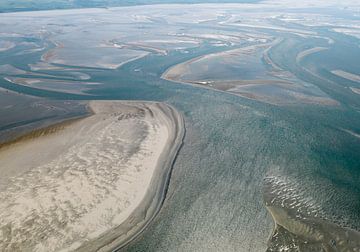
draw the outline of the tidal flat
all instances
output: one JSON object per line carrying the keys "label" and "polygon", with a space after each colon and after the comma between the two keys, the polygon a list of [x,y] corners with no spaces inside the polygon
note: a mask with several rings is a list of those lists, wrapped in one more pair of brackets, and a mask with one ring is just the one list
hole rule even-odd
{"label": "tidal flat", "polygon": [[[1,95],[9,98],[0,109],[0,114],[19,116],[2,125],[13,132],[22,131],[22,127],[39,128],[42,120],[38,124],[26,123],[32,117],[41,119],[41,114],[50,116],[59,106],[67,111],[60,115],[67,118],[78,117],[77,108],[82,112],[87,100],[131,100],[164,102],[183,115],[186,132],[181,148],[171,166],[172,174],[166,173],[157,182],[157,199],[163,199],[160,205],[152,205],[154,215],[129,239],[122,240],[123,230],[114,226],[96,230],[93,242],[77,244],[84,251],[99,244],[109,244],[101,249],[116,248],[120,251],[317,251],[358,250],[360,223],[359,204],[360,186],[360,112],[359,85],[355,77],[360,75],[358,60],[360,54],[359,39],[356,34],[359,23],[354,10],[360,7],[355,3],[343,3],[337,8],[323,1],[292,3],[285,1],[268,1],[258,4],[155,5],[101,9],[88,9],[0,14],[1,27],[0,40],[9,41],[16,45],[0,53]],[[27,113],[26,105],[40,100],[42,105],[54,104],[52,110],[36,107]],[[22,106],[16,107],[15,102],[25,101]],[[37,79],[36,83],[23,82],[30,79]],[[46,225],[39,223],[39,230]],[[165,76],[173,71],[173,77]],[[146,214],[139,210],[138,216]],[[116,53],[112,59],[110,51]]]}

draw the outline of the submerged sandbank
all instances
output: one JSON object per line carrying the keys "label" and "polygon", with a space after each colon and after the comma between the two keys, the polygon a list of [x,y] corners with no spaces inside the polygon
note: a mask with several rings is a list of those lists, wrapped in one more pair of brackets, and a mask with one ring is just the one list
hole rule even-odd
{"label": "submerged sandbank", "polygon": [[268,252],[285,251],[352,251],[356,252],[360,251],[360,235],[359,231],[351,228],[350,225],[343,220],[342,222],[328,217],[319,201],[309,195],[305,195],[297,186],[294,182],[283,180],[275,176],[270,176],[265,179],[264,192],[264,202],[275,223],[274,230],[268,241]]}
{"label": "submerged sandbank", "polygon": [[[65,122],[43,130],[36,131],[33,135],[0,147],[1,172],[0,203],[0,250],[5,251],[67,251],[78,250],[95,251],[106,246],[107,251],[128,241],[144,228],[156,213],[155,209],[159,209],[163,200],[164,190],[175,156],[181,144],[184,131],[182,117],[172,108],[162,103],[140,102],[129,102],[98,101],[88,103],[92,114],[84,118]],[[147,213],[140,216],[133,216],[138,212]],[[115,229],[116,233],[110,232]]]}

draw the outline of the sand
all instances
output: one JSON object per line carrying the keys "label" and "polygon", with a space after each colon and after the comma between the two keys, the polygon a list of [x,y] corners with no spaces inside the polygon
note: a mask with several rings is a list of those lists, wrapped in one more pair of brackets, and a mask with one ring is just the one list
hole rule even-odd
{"label": "sand", "polygon": [[[290,73],[280,68],[274,64],[268,54],[269,48],[281,42],[281,40],[276,40],[272,42],[253,45],[221,52],[218,52],[200,56],[194,58],[170,67],[162,74],[161,78],[170,81],[184,84],[188,84],[204,88],[212,89],[236,95],[241,97],[266,103],[278,106],[283,106],[305,104],[309,104],[325,106],[339,106],[338,102],[310,85],[305,85],[298,80]],[[217,57],[223,61],[228,60],[229,67],[233,63],[229,59],[233,58],[239,60],[245,55],[253,55],[258,49],[262,49],[263,60],[273,67],[273,71],[268,72],[269,79],[258,78],[254,79],[241,79],[233,80],[223,79],[223,80],[207,78],[201,79],[196,79],[196,73],[191,81],[188,76],[186,79],[184,76],[191,75],[195,68],[192,64],[202,62],[202,70],[195,70],[201,72],[205,76],[209,72],[207,60],[212,58]],[[328,48],[317,47],[301,52],[297,57],[297,62],[311,54],[327,49]]]}
{"label": "sand", "polygon": [[[84,94],[91,89],[90,87],[101,85],[101,83],[97,82],[91,82],[67,80],[61,80],[41,78],[31,78],[9,77],[5,77],[4,79],[9,82],[14,84],[32,88],[43,90],[59,92],[73,94]],[[74,76],[78,73],[74,72]],[[81,73],[78,75],[81,77]]]}
{"label": "sand", "polygon": [[338,76],[346,79],[351,81],[360,83],[360,76],[355,74],[351,73],[341,70],[334,70],[332,71],[331,72],[331,73]]}
{"label": "sand", "polygon": [[305,58],[310,55],[312,54],[326,50],[330,49],[329,48],[323,47],[316,47],[306,50],[303,51],[298,54],[296,58],[296,62],[299,63]]}
{"label": "sand", "polygon": [[188,84],[188,81],[183,81],[182,78],[186,73],[191,72],[191,64],[207,60],[208,59],[220,57],[225,58],[234,57],[234,55],[239,57],[244,54],[250,54],[254,52],[258,48],[262,48],[270,45],[272,43],[262,43],[264,44],[252,45],[243,47],[229,50],[221,52],[212,53],[204,55],[199,56],[178,64],[174,65],[169,68],[162,74],[161,78],[167,80],[181,83]]}
{"label": "sand", "polygon": [[51,64],[58,64],[70,66],[81,67],[93,68],[112,69],[116,69],[128,63],[142,58],[148,55],[149,52],[138,50],[127,49],[125,48],[121,49],[109,47],[103,47],[99,46],[91,48],[84,48],[83,50],[79,51],[73,48],[67,48],[62,45],[46,52],[41,58],[42,61]]}
{"label": "sand", "polygon": [[344,224],[335,223],[325,217],[324,210],[318,200],[309,195],[305,195],[298,187],[296,182],[288,178],[279,178],[275,176],[268,176],[264,181],[264,202],[275,223],[275,227],[268,243],[269,247],[267,251],[271,252],[282,251],[353,251],[360,252],[360,233]]}
{"label": "sand", "polygon": [[[0,148],[1,172],[0,185],[0,251],[73,251],[92,242],[92,246],[85,251],[94,251],[109,244],[106,233],[125,224],[127,226],[115,235],[123,237],[118,242],[114,242],[111,246],[119,246],[122,241],[128,241],[142,230],[153,216],[144,215],[140,225],[129,225],[129,218],[135,219],[131,215],[137,211],[147,211],[148,201],[155,202],[158,209],[164,199],[158,195],[164,195],[159,184],[163,185],[164,181],[159,182],[160,177],[168,179],[174,158],[181,144],[183,132],[182,118],[173,108],[161,103],[137,102],[89,102],[92,114],[85,118],[69,121],[34,132],[21,140]],[[156,214],[156,210],[148,212]],[[149,199],[150,195],[157,198]],[[116,241],[113,236],[110,241]]]}
{"label": "sand", "polygon": [[353,92],[357,94],[360,94],[360,89],[358,88],[350,87],[350,88],[352,91]]}

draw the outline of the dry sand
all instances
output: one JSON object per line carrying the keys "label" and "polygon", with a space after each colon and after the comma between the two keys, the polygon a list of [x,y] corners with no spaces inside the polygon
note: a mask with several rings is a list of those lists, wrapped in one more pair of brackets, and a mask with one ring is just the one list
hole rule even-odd
{"label": "dry sand", "polygon": [[[149,201],[156,203],[158,209],[164,199],[158,196],[165,194],[156,186],[159,178],[168,178],[172,163],[181,144],[183,132],[182,118],[174,109],[162,103],[134,102],[90,102],[90,107],[93,112],[89,117],[65,122],[49,128],[37,131],[19,141],[0,147],[1,170],[0,189],[0,251],[69,251],[78,249],[85,244],[93,244],[86,251],[96,250],[110,243],[105,235],[125,223],[127,228],[122,228],[123,233],[116,233],[117,236],[136,235],[153,216],[147,215],[143,216],[140,224],[134,223],[133,213],[140,210],[147,211],[149,196],[158,197]],[[129,240],[129,236],[118,241]],[[110,246],[119,246],[118,242]],[[157,211],[150,211],[155,215]],[[128,219],[132,217],[132,224]],[[112,237],[111,241],[117,240]]]}

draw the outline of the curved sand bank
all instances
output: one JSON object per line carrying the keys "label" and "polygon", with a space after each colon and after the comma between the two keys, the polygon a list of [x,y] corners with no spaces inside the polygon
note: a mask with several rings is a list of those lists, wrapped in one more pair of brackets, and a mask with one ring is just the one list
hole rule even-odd
{"label": "curved sand bank", "polygon": [[[305,85],[289,72],[278,67],[271,59],[267,52],[274,46],[281,42],[281,40],[277,40],[271,43],[250,46],[202,55],[170,67],[162,74],[161,78],[169,81],[211,89],[236,95],[242,97],[274,105],[286,105],[309,104],[328,106],[337,106],[339,103],[315,87],[309,84]],[[237,79],[223,79],[211,78],[212,74],[212,70],[217,71],[219,70],[211,67],[212,63],[206,62],[211,59],[218,59],[217,66],[225,68],[233,65],[232,61],[240,60],[245,57],[251,57],[256,58],[256,52],[262,49],[262,58],[274,69],[271,71],[260,72],[258,77],[247,79],[242,78],[240,74]],[[323,48],[317,47],[303,52],[298,55],[298,61],[310,54],[327,49]]]}
{"label": "curved sand bank", "polygon": [[129,241],[145,227],[161,207],[173,161],[182,142],[184,130],[182,117],[172,108],[164,104],[145,102],[102,102],[89,102],[93,114],[85,118],[66,122],[43,130],[38,130],[22,140],[0,147],[1,172],[0,185],[0,251],[70,251],[74,250],[93,251],[101,249],[110,250]]}

